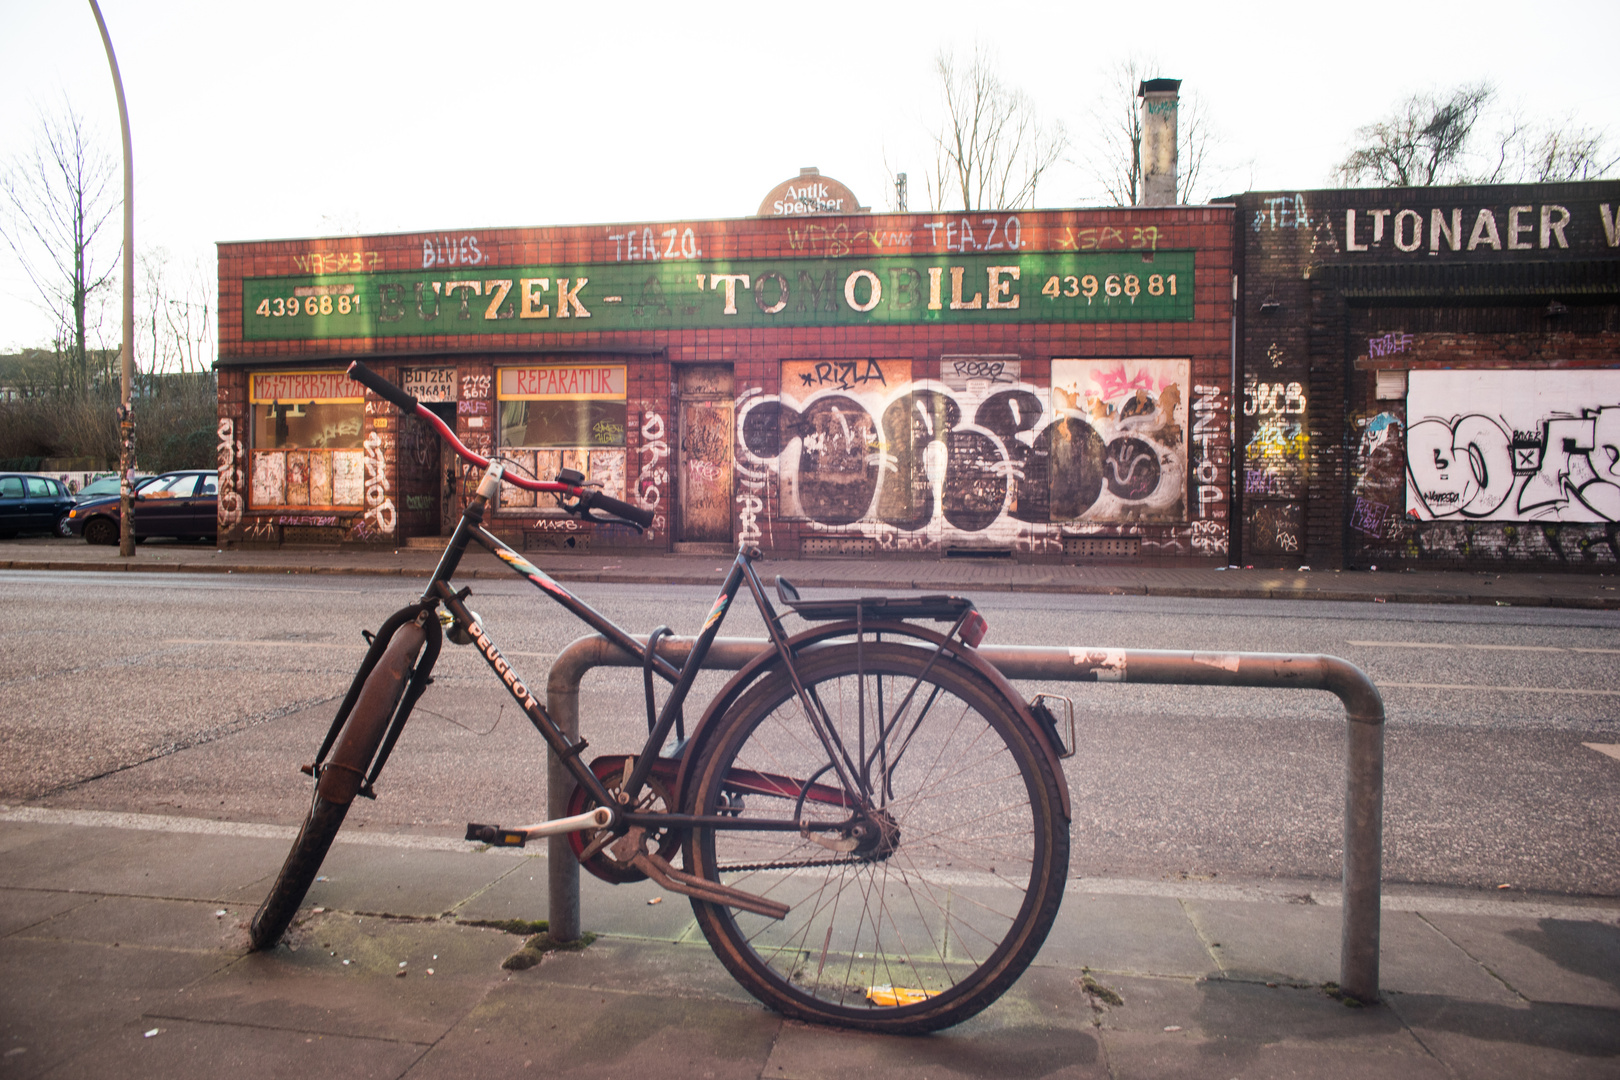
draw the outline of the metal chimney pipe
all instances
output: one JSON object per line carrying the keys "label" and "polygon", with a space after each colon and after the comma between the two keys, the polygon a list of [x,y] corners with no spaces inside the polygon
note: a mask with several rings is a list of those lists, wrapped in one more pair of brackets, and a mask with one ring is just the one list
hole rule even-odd
{"label": "metal chimney pipe", "polygon": [[1180,79],[1156,78],[1142,81],[1139,88],[1141,141],[1140,160],[1142,179],[1140,205],[1165,206],[1177,204],[1177,120]]}

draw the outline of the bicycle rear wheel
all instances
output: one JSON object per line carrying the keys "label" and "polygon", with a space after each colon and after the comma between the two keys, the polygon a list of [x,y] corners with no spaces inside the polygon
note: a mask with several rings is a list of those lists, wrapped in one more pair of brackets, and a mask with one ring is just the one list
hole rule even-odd
{"label": "bicycle rear wheel", "polygon": [[1069,838],[1052,763],[1007,699],[990,682],[961,665],[905,643],[837,644],[809,651],[797,662],[801,680],[822,705],[867,795],[864,807],[844,795],[831,758],[815,734],[787,677],[780,670],[751,688],[726,715],[704,749],[686,805],[693,812],[793,823],[793,831],[692,830],[686,840],[685,864],[699,876],[792,905],[781,922],[698,900],[692,906],[713,950],[737,979],[766,1004],[793,1018],[887,1032],[921,1032],[953,1025],[981,1011],[1009,987],[1033,959],[1055,919],[1067,875]]}
{"label": "bicycle rear wheel", "polygon": [[425,641],[425,630],[416,622],[401,625],[367,679],[317,780],[310,811],[272,887],[254,917],[249,931],[252,950],[271,948],[280,941],[313,882],[384,735],[406,687],[408,675]]}

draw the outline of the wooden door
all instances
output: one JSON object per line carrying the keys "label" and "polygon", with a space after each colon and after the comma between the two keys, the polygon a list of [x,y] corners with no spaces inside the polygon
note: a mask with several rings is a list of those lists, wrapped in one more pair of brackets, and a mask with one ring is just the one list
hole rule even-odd
{"label": "wooden door", "polygon": [[733,377],[730,365],[696,365],[679,369],[678,384],[680,399],[679,460],[677,466],[678,507],[675,541],[679,544],[730,545],[732,541],[731,514],[733,483]]}

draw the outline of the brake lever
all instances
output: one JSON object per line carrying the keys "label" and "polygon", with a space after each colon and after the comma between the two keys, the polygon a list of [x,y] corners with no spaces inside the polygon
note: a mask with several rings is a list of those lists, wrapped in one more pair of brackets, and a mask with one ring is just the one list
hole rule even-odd
{"label": "brake lever", "polygon": [[645,529],[638,523],[615,517],[600,517],[594,516],[583,495],[568,499],[559,493],[555,496],[559,506],[572,516],[595,523],[628,527],[634,529],[638,535],[645,534]]}

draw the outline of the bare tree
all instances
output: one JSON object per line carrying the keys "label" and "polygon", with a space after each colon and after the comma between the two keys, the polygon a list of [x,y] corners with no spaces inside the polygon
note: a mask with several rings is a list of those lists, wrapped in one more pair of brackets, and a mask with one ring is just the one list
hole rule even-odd
{"label": "bare tree", "polygon": [[961,68],[951,53],[941,52],[936,58],[936,68],[945,100],[946,119],[934,136],[936,151],[933,172],[927,179],[929,200],[934,209],[1007,210],[1033,206],[1040,178],[1062,158],[1068,139],[1061,122],[1043,126],[1032,102],[1020,91],[1005,84],[995,72],[992,58],[976,47],[971,64]]}
{"label": "bare tree", "polygon": [[117,278],[120,238],[113,231],[103,236],[103,229],[121,206],[118,168],[113,158],[94,141],[83,120],[66,102],[57,116],[40,113],[35,141],[30,150],[14,158],[0,184],[0,234],[24,270],[43,305],[56,322],[57,352],[65,357],[70,384],[82,395],[92,383],[90,333],[95,327],[95,304],[101,291]]}
{"label": "bare tree", "polygon": [[[1107,89],[1092,112],[1099,151],[1085,163],[1109,202],[1121,206],[1137,205],[1141,196],[1142,172],[1141,159],[1142,129],[1139,91],[1142,81],[1160,76],[1162,69],[1156,58],[1131,55],[1115,64],[1108,74]],[[1215,164],[1221,142],[1201,94],[1189,87],[1182,91],[1177,110],[1177,202],[1184,205],[1204,201],[1209,183],[1225,175]]]}
{"label": "bare tree", "polygon": [[1412,95],[1384,119],[1356,130],[1354,148],[1335,169],[1335,179],[1345,185],[1412,186],[1459,183],[1543,182],[1600,178],[1614,169],[1620,159],[1608,155],[1605,135],[1567,119],[1562,125],[1529,121],[1517,110],[1494,111],[1498,93],[1492,83],[1483,82]]}
{"label": "bare tree", "polygon": [[1487,81],[1447,91],[1415,94],[1399,105],[1389,117],[1356,130],[1356,146],[1336,168],[1337,178],[1346,185],[1367,184],[1374,186],[1421,186],[1469,180],[1467,148],[1481,114],[1496,96],[1496,88]]}
{"label": "bare tree", "polygon": [[1497,146],[1495,168],[1484,180],[1491,182],[1509,181],[1552,182],[1597,179],[1607,176],[1620,162],[1620,158],[1609,153],[1605,133],[1580,125],[1572,116],[1561,125],[1528,123],[1513,114],[1494,140]]}
{"label": "bare tree", "polygon": [[136,342],[136,368],[151,375],[194,374],[207,370],[213,359],[214,341],[215,287],[213,277],[198,260],[178,267],[167,249],[160,247],[146,251],[140,257],[136,307],[139,323]]}

